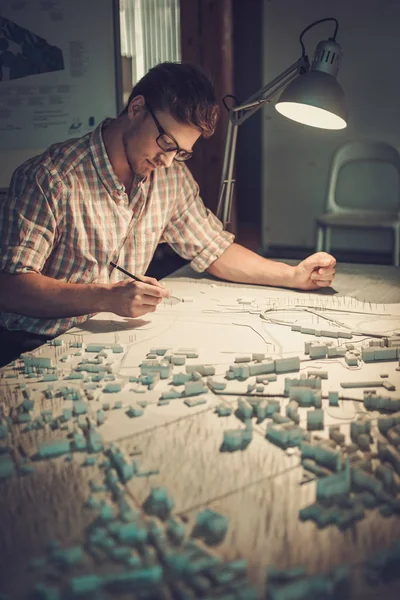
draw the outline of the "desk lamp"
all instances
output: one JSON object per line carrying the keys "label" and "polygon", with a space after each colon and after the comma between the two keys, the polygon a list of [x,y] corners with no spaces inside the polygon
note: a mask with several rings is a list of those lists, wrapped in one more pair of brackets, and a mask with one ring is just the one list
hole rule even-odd
{"label": "desk lamp", "polygon": [[[227,108],[226,100],[230,95],[224,97],[224,104],[228,111],[228,125],[217,212],[217,216],[225,225],[230,222],[234,181],[233,172],[238,127],[265,104],[270,102],[275,95],[284,89],[275,107],[281,114],[291,119],[310,126],[327,129],[344,129],[347,124],[347,113],[344,93],[336,79],[342,54],[341,47],[336,41],[338,22],[335,18],[325,18],[314,22],[304,29],[299,38],[302,50],[301,57],[273,80],[255,93],[243,103]],[[311,67],[305,51],[303,36],[309,29],[325,21],[335,21],[335,28],[333,37],[318,43]]]}

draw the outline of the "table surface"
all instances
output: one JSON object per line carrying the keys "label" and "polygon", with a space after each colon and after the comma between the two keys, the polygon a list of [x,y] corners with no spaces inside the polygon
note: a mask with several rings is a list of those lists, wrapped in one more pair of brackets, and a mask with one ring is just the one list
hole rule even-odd
{"label": "table surface", "polygon": [[[145,597],[150,598],[234,598],[247,584],[255,590],[255,597],[265,597],[266,568],[286,569],[301,565],[307,573],[299,585],[314,585],[312,577],[319,574],[333,582],[332,568],[349,566],[350,598],[399,598],[399,579],[370,586],[364,573],[373,573],[366,561],[400,540],[400,509],[388,510],[387,502],[366,511],[361,518],[342,530],[334,525],[317,527],[312,520],[300,521],[298,512],[316,501],[317,476],[302,467],[299,449],[285,451],[264,438],[272,418],[259,422],[252,418],[252,440],[245,449],[232,452],[220,451],[225,432],[246,427],[238,412],[238,396],[247,397],[247,386],[256,379],[225,381],[224,374],[237,356],[263,352],[272,359],[300,356],[300,372],[326,371],[329,378],[321,380],[323,397],[334,390],[354,401],[341,400],[338,408],[330,407],[324,398],[325,430],[311,433],[310,443],[328,445],[329,426],[338,425],[347,443],[329,450],[358,459],[357,466],[368,464],[372,475],[379,464],[376,441],[387,441],[377,430],[378,412],[368,412],[363,405],[363,388],[342,390],[340,381],[379,381],[384,373],[398,390],[377,389],[394,400],[399,397],[400,379],[397,360],[347,367],[343,358],[311,361],[304,351],[304,342],[332,341],[296,332],[286,325],[260,320],[260,313],[267,308],[285,308],[285,321],[302,325],[337,330],[337,320],[355,332],[388,335],[400,330],[400,304],[400,273],[399,268],[369,265],[339,265],[334,287],[311,294],[221,282],[184,268],[165,280],[181,303],[165,302],[154,315],[132,320],[103,314],[61,337],[62,346],[47,345],[33,354],[39,357],[51,357],[58,380],[44,383],[44,376],[23,375],[20,362],[0,370],[0,387],[3,415],[9,415],[8,435],[0,435],[0,472],[3,457],[12,459],[14,475],[0,480],[0,592],[11,598],[27,598],[36,585],[39,598],[91,597],[83,586],[93,585],[95,598]],[[178,350],[195,346],[200,356],[172,369],[175,375],[191,364],[215,365],[218,381],[228,383],[224,392],[216,393],[209,388],[202,396],[204,404],[188,407],[181,397],[159,406],[160,393],[183,387],[171,386],[171,378],[160,380],[152,390],[130,379],[139,375],[139,365],[151,348]],[[89,422],[102,438],[103,452],[76,452],[45,460],[34,460],[42,443],[63,439],[80,427],[87,437]],[[147,499],[154,488],[165,488],[174,504],[170,511],[175,523],[184,528],[185,539],[179,546],[166,533],[171,523],[155,516],[150,518]],[[107,364],[106,376],[116,380],[95,382],[69,378],[78,365],[97,356],[86,348],[91,343],[105,346],[103,364]],[[205,532],[194,525],[206,508],[228,519],[228,531],[220,542],[209,545]],[[370,450],[350,449],[350,423],[360,418],[371,422]],[[62,387],[80,391],[89,413],[64,420],[59,415],[77,402],[56,393]],[[289,399],[282,395],[285,377],[299,378],[299,372],[280,373],[263,391],[278,399],[283,416]],[[154,566],[162,565],[161,582],[156,592],[140,588],[137,579],[122,581],[123,574],[160,575]],[[285,584],[274,584],[271,579],[267,587],[273,600],[309,599],[311,592],[285,595]],[[94,483],[102,486],[112,452],[119,482],[111,493],[109,488],[94,491]],[[136,460],[134,477],[120,475],[115,457],[119,448],[127,465]],[[385,462],[393,480],[390,492],[395,508],[400,503],[400,476]],[[337,338],[333,345],[354,344],[356,348],[367,346],[371,337],[353,334],[352,340]],[[148,537],[140,543],[134,536],[123,538],[122,527],[134,523]],[[138,409],[142,400],[148,403],[140,417],[130,418],[126,411],[131,405]],[[187,559],[188,571],[167,559],[178,555]],[[214,410],[219,404],[234,411],[229,416],[219,417]],[[107,383],[121,382],[121,392],[105,392]],[[290,312],[294,306],[314,309],[318,314]],[[300,426],[306,431],[306,408],[299,408]],[[53,411],[43,428],[39,423],[42,410]],[[94,428],[99,409],[104,409],[105,423]],[[33,408],[19,408],[28,397],[34,402]],[[20,414],[30,415],[32,421],[16,423]],[[332,322],[321,316],[322,309],[332,311]],[[97,574],[98,580],[77,579],[86,574]],[[55,550],[58,546],[76,549],[64,554]],[[247,561],[247,573],[243,576],[240,562]],[[224,568],[226,583],[216,582]],[[392,439],[392,452],[400,450]],[[53,398],[45,397],[50,385]],[[324,468],[320,476],[332,474]]]}
{"label": "table surface", "polygon": [[[330,295],[349,296],[362,301],[378,303],[396,303],[400,302],[400,269],[396,266],[368,264],[341,263],[336,266],[336,274],[333,287],[319,290],[318,295]],[[172,275],[173,278],[182,277],[188,277],[195,280],[207,278],[213,280],[211,276],[204,274],[195,273],[189,266],[185,266]],[[290,259],[275,259],[279,262],[283,262],[294,265],[298,264],[298,261]]]}

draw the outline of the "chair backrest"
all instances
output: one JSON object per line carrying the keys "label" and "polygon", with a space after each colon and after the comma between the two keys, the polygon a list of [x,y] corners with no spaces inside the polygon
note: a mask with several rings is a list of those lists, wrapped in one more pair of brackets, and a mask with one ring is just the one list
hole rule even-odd
{"label": "chair backrest", "polygon": [[[342,213],[360,213],[360,211],[369,213],[397,215],[400,208],[400,154],[395,148],[384,142],[367,140],[348,142],[338,148],[333,157],[330,172],[327,197],[327,212]],[[347,179],[342,185],[341,181]],[[348,177],[351,171],[352,176]],[[347,178],[343,176],[347,174]]]}

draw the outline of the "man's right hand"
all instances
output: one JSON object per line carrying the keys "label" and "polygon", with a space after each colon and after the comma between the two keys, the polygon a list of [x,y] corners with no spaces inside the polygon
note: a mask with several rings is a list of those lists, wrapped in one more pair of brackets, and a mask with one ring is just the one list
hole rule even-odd
{"label": "man's right hand", "polygon": [[[163,299],[169,297],[169,292],[164,286],[154,279],[143,277],[143,282],[139,282],[130,280],[125,280],[110,286],[110,311],[120,316],[134,318],[142,316],[150,312],[155,312],[158,305]],[[145,282],[150,280],[152,284]]]}

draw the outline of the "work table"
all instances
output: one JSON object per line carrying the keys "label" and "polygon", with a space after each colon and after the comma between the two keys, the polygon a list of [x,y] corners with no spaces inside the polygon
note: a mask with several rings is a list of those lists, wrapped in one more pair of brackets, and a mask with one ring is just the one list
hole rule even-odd
{"label": "work table", "polygon": [[[399,442],[394,435],[400,412],[368,410],[364,392],[373,390],[393,403],[400,398],[399,358],[384,360],[380,340],[391,339],[396,353],[395,339],[400,330],[400,270],[393,267],[340,264],[333,288],[310,293],[221,282],[185,267],[164,281],[178,299],[165,300],[153,315],[128,320],[104,313],[0,371],[3,418],[0,423],[0,592],[11,598],[27,598],[36,585],[36,597],[51,600],[67,597],[126,598],[249,598],[265,597],[265,579],[272,600],[308,599],[316,585],[325,590],[323,598],[344,597],[343,589],[349,585],[349,598],[399,598],[400,578],[385,581],[391,559],[400,573],[400,552],[392,559],[382,554],[400,540],[400,473],[384,452],[398,456]],[[348,491],[315,506],[321,483],[336,474]],[[301,442],[285,445],[286,430],[301,437]],[[380,419],[398,418],[384,433]],[[311,428],[321,409],[324,428]],[[357,422],[364,437],[358,441],[351,424]],[[304,396],[289,391],[296,386],[309,389]],[[356,386],[362,382],[382,383],[381,387]],[[299,417],[287,417],[289,402]],[[333,429],[344,437],[342,443],[336,443]],[[388,568],[373,567],[373,556]],[[287,586],[297,580],[295,596]],[[321,574],[322,584],[311,578]]]}

